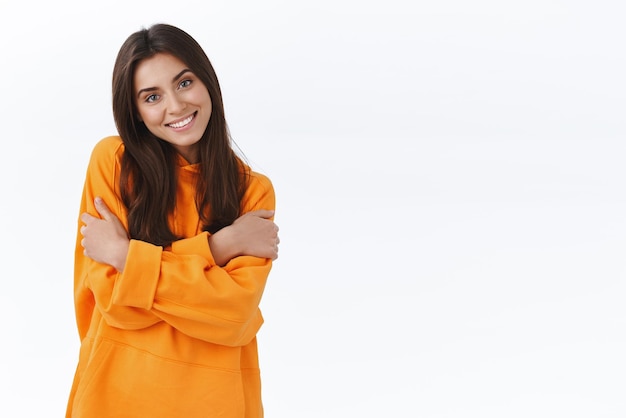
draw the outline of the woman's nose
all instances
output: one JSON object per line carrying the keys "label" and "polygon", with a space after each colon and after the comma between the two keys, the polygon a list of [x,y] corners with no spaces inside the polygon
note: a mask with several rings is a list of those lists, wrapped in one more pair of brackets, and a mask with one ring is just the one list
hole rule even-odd
{"label": "woman's nose", "polygon": [[175,95],[170,95],[168,98],[167,105],[167,109],[168,113],[173,114],[178,114],[186,108],[186,102],[174,94]]}

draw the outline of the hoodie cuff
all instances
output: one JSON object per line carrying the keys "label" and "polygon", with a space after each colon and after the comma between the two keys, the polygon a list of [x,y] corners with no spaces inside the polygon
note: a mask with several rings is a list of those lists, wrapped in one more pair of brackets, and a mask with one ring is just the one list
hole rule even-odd
{"label": "hoodie cuff", "polygon": [[140,308],[148,310],[152,307],[160,274],[162,247],[141,241],[137,240],[131,240],[129,247],[126,264],[123,271],[117,280],[113,291],[112,300],[114,304],[122,306],[127,306]]}

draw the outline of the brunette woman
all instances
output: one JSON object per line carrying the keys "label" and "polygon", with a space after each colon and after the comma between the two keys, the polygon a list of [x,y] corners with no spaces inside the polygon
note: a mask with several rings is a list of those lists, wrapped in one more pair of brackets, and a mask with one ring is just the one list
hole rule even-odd
{"label": "brunette woman", "polygon": [[227,127],[219,84],[214,69],[199,44],[187,33],[170,25],[158,24],[132,34],[121,47],[113,69],[113,113],[119,136],[106,137],[95,146],[88,166],[81,204],[75,256],[75,308],[81,345],[78,364],[68,404],[66,417],[130,418],[263,417],[256,335],[263,321],[259,305],[272,264],[278,253],[278,228],[273,221],[275,194],[269,178],[250,169],[233,149]]}

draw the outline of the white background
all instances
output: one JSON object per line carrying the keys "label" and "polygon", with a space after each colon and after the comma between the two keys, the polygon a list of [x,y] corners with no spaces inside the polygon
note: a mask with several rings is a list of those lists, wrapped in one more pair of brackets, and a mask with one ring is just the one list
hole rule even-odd
{"label": "white background", "polygon": [[211,58],[222,84],[227,118],[234,138],[255,168],[272,178],[277,194],[277,222],[281,228],[281,250],[262,302],[266,323],[259,334],[266,417],[626,417],[626,266],[625,134],[626,6],[619,0],[433,1],[174,1],[38,2],[0,0],[0,113],[2,117],[1,216],[2,246],[0,404],[13,417],[63,417],[78,352],[72,295],[72,255],[82,182],[90,150],[100,138],[115,133],[110,107],[110,74],[118,47],[129,34],[158,21],[178,25],[197,39]]}

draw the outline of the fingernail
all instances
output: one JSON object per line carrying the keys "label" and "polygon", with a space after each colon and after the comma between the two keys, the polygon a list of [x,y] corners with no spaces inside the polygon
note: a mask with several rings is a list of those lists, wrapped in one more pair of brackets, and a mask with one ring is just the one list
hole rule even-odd
{"label": "fingernail", "polygon": [[94,201],[95,203],[95,204],[99,205],[103,202],[102,201],[101,197],[95,197]]}

